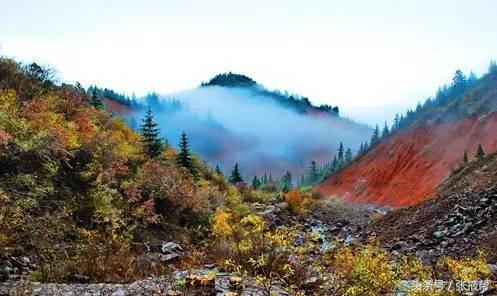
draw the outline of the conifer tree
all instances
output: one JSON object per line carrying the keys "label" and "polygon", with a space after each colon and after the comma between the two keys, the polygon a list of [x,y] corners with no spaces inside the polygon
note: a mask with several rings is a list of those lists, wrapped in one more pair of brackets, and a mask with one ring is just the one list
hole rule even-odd
{"label": "conifer tree", "polygon": [[235,163],[235,165],[228,180],[229,180],[229,182],[233,184],[242,183],[243,181],[243,179],[240,173],[238,163]]}
{"label": "conifer tree", "polygon": [[476,155],[475,155],[478,160],[480,160],[484,158],[485,154],[481,144],[479,144],[477,150]]}
{"label": "conifer tree", "polygon": [[349,147],[346,151],[345,156],[345,163],[347,163],[347,164],[351,162],[352,160],[352,152],[350,148]]}
{"label": "conifer tree", "polygon": [[463,164],[467,164],[468,163],[468,159],[467,152],[465,149],[462,161]]}
{"label": "conifer tree", "polygon": [[371,140],[371,147],[375,145],[379,142],[380,138],[380,133],[378,125],[376,125],[374,130],[373,133]]}
{"label": "conifer tree", "polygon": [[293,187],[292,175],[291,174],[288,170],[283,176],[281,181],[282,185],[282,190],[283,192],[287,192],[291,190]]}
{"label": "conifer tree", "polygon": [[496,62],[492,60],[490,63],[488,71],[490,74],[494,74],[497,73],[497,62]]}
{"label": "conifer tree", "polygon": [[154,158],[160,155],[162,151],[163,147],[162,141],[160,137],[159,138],[160,133],[160,129],[158,128],[158,124],[154,122],[152,112],[149,106],[144,118],[142,120],[142,124],[140,128],[140,132],[142,137],[142,141],[144,153],[150,158]]}
{"label": "conifer tree", "polygon": [[254,175],[253,180],[252,178],[252,183],[251,185],[253,189],[258,189],[260,187],[261,183],[257,176],[258,175]]}
{"label": "conifer tree", "polygon": [[361,142],[358,152],[358,155],[362,155],[364,152],[364,145],[362,141]]}
{"label": "conifer tree", "polygon": [[390,131],[389,129],[386,121],[385,120],[384,128],[383,128],[381,137],[384,138],[388,137],[389,133],[390,135]]}
{"label": "conifer tree", "polygon": [[180,138],[180,141],[178,149],[177,162],[178,165],[185,168],[195,177],[196,177],[196,170],[189,146],[189,141],[187,136],[185,132],[183,131]]}
{"label": "conifer tree", "polygon": [[90,101],[90,105],[97,109],[104,109],[104,106],[99,96],[98,97],[97,88],[93,86],[91,99]]}
{"label": "conifer tree", "polygon": [[398,112],[395,116],[393,123],[392,130],[393,131],[399,129],[400,123],[400,118]]}
{"label": "conifer tree", "polygon": [[369,149],[370,148],[368,143],[367,140],[364,144],[364,153],[366,153]]}
{"label": "conifer tree", "polygon": [[339,164],[336,156],[335,156],[332,162],[331,167],[331,171],[334,172],[339,169]]}
{"label": "conifer tree", "polygon": [[265,172],[263,177],[262,178],[262,182],[261,183],[265,185],[266,183],[267,185],[268,180],[266,172]]}
{"label": "conifer tree", "polygon": [[339,165],[342,165],[344,161],[344,147],[342,142],[341,141],[338,149],[337,158],[337,159],[339,163]]}
{"label": "conifer tree", "polygon": [[216,165],[215,172],[217,174],[220,176],[224,176],[219,166],[220,165]]}
{"label": "conifer tree", "polygon": [[310,184],[313,184],[318,181],[318,174],[317,165],[315,161],[311,161],[309,175],[309,180]]}

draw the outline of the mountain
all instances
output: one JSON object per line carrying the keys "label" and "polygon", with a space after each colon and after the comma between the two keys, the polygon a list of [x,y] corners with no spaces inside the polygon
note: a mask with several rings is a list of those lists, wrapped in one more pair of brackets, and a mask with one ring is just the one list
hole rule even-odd
{"label": "mountain", "polygon": [[461,162],[465,151],[472,160],[480,143],[485,151],[495,151],[497,147],[497,93],[497,68],[493,63],[489,72],[480,79],[466,78],[459,70],[455,75],[451,85],[440,88],[435,98],[431,98],[414,110],[409,110],[405,117],[396,117],[393,133],[381,141],[349,166],[338,173],[331,176],[317,187],[317,191],[327,196],[339,196],[347,201],[396,206],[408,206],[434,196],[437,188]]}
{"label": "mountain", "polygon": [[304,174],[312,160],[322,164],[332,161],[340,142],[353,151],[357,150],[361,141],[369,137],[371,128],[340,116],[338,107],[328,105],[314,106],[308,98],[277,91],[268,90],[251,78],[240,74],[227,73],[218,75],[196,88],[167,95],[150,94],[127,105],[126,100],[107,97],[104,101],[109,109],[123,116],[134,128],[138,128],[146,106],[150,106],[160,126],[163,138],[173,145],[178,144],[180,132],[184,131],[190,136],[192,149],[212,166],[219,165],[225,174],[230,172],[235,163],[239,163],[243,176],[247,179],[266,173],[278,177],[289,171],[296,176]]}

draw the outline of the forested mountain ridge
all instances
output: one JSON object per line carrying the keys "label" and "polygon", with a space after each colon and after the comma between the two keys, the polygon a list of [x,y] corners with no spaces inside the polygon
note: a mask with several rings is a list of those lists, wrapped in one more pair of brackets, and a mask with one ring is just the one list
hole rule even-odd
{"label": "forested mountain ridge", "polygon": [[459,70],[455,72],[452,83],[439,89],[435,97],[428,99],[414,110],[408,110],[405,115],[396,116],[390,129],[385,125],[383,134],[376,126],[374,144],[346,169],[324,181],[317,189],[325,195],[336,195],[353,202],[363,202],[399,206],[408,206],[435,195],[435,190],[464,159],[474,159],[481,146],[484,151],[496,151],[497,141],[495,135],[497,128],[497,66],[492,62],[487,73],[478,79],[473,75],[466,76]]}
{"label": "forested mountain ridge", "polygon": [[222,87],[243,88],[250,89],[256,93],[273,99],[283,106],[290,108],[300,113],[305,113],[318,112],[322,111],[334,116],[339,116],[339,106],[332,106],[325,104],[319,106],[315,106],[310,102],[308,98],[296,95],[291,95],[287,93],[283,93],[278,91],[270,91],[251,78],[241,74],[236,74],[229,72],[230,73],[218,74],[207,82],[201,83],[201,87],[218,86]]}

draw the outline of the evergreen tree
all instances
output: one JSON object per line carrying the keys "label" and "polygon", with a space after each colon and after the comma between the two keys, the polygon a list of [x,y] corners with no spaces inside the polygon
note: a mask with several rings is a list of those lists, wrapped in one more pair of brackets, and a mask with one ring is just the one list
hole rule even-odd
{"label": "evergreen tree", "polygon": [[369,149],[370,148],[368,143],[367,140],[364,144],[364,152],[366,153]]}
{"label": "evergreen tree", "polygon": [[463,72],[459,69],[455,71],[453,78],[452,86],[460,86],[465,85],[467,81],[466,77]]}
{"label": "evergreen tree", "polygon": [[475,84],[478,80],[478,78],[474,72],[472,70],[469,75],[467,80],[467,84],[471,86]]}
{"label": "evergreen tree", "polygon": [[398,112],[395,116],[393,123],[392,130],[393,131],[399,129],[400,123],[400,118]]}
{"label": "evergreen tree", "polygon": [[336,156],[335,156],[332,162],[331,167],[331,171],[334,172],[338,170],[339,168],[339,164]]}
{"label": "evergreen tree", "polygon": [[104,106],[98,94],[97,89],[98,88],[94,87],[93,86],[91,99],[90,101],[90,105],[97,109],[104,109]]}
{"label": "evergreen tree", "polygon": [[491,74],[496,74],[497,72],[497,62],[493,61],[491,61],[489,67],[488,72]]}
{"label": "evergreen tree", "polygon": [[162,142],[159,136],[160,132],[158,125],[154,122],[152,112],[149,106],[145,116],[142,120],[142,124],[140,128],[140,132],[142,137],[142,141],[144,152],[148,157],[153,158],[157,157],[161,154],[163,147]]}
{"label": "evergreen tree", "polygon": [[361,140],[360,146],[358,152],[358,154],[359,156],[363,154],[364,152],[364,145],[362,141]]}
{"label": "evergreen tree", "polygon": [[346,151],[345,156],[345,163],[347,163],[347,164],[351,162],[352,160],[352,152],[350,148],[349,147]]}
{"label": "evergreen tree", "polygon": [[386,121],[385,120],[384,129],[383,127],[381,138],[385,138],[388,137],[389,133],[390,135],[390,131],[389,129]]}
{"label": "evergreen tree", "polygon": [[251,186],[252,186],[253,189],[258,189],[260,187],[261,183],[257,176],[258,175],[254,175]]}
{"label": "evergreen tree", "polygon": [[180,141],[178,149],[177,162],[178,165],[185,168],[195,177],[197,176],[196,171],[195,165],[190,151],[188,138],[185,132],[183,131],[180,138]]}
{"label": "evergreen tree", "polygon": [[476,155],[475,155],[478,160],[480,160],[484,158],[485,154],[481,144],[479,144],[477,150]]}
{"label": "evergreen tree", "polygon": [[221,170],[220,169],[219,165],[216,165],[215,172],[217,174],[220,176],[224,176]]}
{"label": "evergreen tree", "polygon": [[468,82],[466,77],[462,71],[458,69],[455,73],[453,79],[452,85],[451,86],[451,90],[450,94],[453,96],[458,96],[462,94],[466,89]]}
{"label": "evergreen tree", "polygon": [[235,165],[228,180],[229,182],[233,184],[242,183],[243,181],[243,179],[240,173],[238,163],[235,163]]}
{"label": "evergreen tree", "polygon": [[342,142],[341,141],[338,149],[337,158],[337,159],[340,165],[342,165],[344,161],[344,147]]}
{"label": "evergreen tree", "polygon": [[467,164],[468,163],[468,159],[467,152],[465,149],[462,161],[463,164]]}
{"label": "evergreen tree", "polygon": [[318,180],[318,174],[317,165],[315,161],[311,161],[309,173],[309,183],[312,184],[316,183]]}
{"label": "evergreen tree", "polygon": [[262,182],[260,182],[264,185],[268,183],[268,180],[266,172],[265,172],[262,178]]}
{"label": "evergreen tree", "polygon": [[288,170],[283,176],[281,181],[282,185],[282,190],[283,192],[287,192],[291,190],[293,187],[292,175],[291,174]]}
{"label": "evergreen tree", "polygon": [[371,140],[371,147],[372,147],[378,143],[379,143],[380,137],[380,133],[378,125],[375,125],[375,130],[374,128],[373,134]]}

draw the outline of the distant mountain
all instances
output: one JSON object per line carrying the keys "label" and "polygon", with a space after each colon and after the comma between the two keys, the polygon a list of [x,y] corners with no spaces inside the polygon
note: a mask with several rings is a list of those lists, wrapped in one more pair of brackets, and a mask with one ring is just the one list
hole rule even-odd
{"label": "distant mountain", "polygon": [[[282,176],[288,170],[297,177],[305,173],[312,161],[322,164],[331,162],[341,142],[353,151],[358,149],[360,143],[370,136],[372,128],[339,116],[339,108],[328,105],[313,106],[308,98],[279,91],[268,90],[253,79],[240,74],[227,73],[218,75],[196,88],[167,95],[150,94],[142,98],[136,99],[136,103],[128,103],[128,99],[110,97],[104,100],[108,108],[121,115],[136,129],[138,129],[146,106],[151,106],[162,132],[162,136],[175,146],[183,129],[190,136],[192,149],[212,166],[219,165],[225,173],[229,173],[235,163],[239,164],[245,178],[251,178],[255,175],[271,174],[275,177]],[[126,108],[118,107],[119,103],[126,104]]]}
{"label": "distant mountain", "polygon": [[309,101],[309,98],[276,91],[272,91],[268,90],[251,78],[241,74],[236,74],[229,72],[230,73],[218,74],[207,82],[202,83],[200,87],[210,87],[215,86],[231,88],[240,88],[249,89],[258,95],[262,95],[271,98],[278,102],[283,106],[293,109],[301,113],[324,112],[335,116],[339,116],[339,107],[326,104],[315,106]]}
{"label": "distant mountain", "polygon": [[497,66],[492,64],[488,73],[479,79],[470,74],[467,78],[461,71],[456,71],[452,83],[440,88],[435,97],[427,99],[424,104],[419,104],[415,110],[408,110],[406,114],[395,118],[393,126],[393,132],[371,148],[348,167],[330,177],[317,187],[318,191],[327,196],[339,196],[348,201],[397,206],[408,206],[434,196],[437,188],[460,164],[466,151],[470,160],[474,159],[477,148],[480,143],[485,151],[497,151]]}

